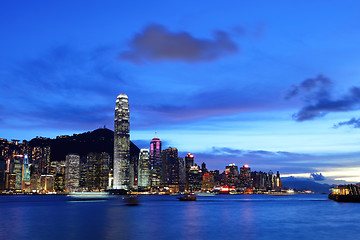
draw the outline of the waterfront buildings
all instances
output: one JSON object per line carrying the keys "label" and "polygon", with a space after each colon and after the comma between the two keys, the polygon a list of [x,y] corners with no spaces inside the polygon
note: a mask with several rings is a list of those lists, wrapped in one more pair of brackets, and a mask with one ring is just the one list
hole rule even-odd
{"label": "waterfront buildings", "polygon": [[[196,191],[213,191],[224,185],[233,191],[243,192],[248,190],[255,191],[280,191],[282,186],[279,171],[275,174],[271,171],[267,172],[251,172],[250,167],[245,165],[239,169],[234,163],[225,167],[225,171],[208,171],[204,161],[201,165],[201,169],[194,161],[194,154],[188,153],[184,158],[179,158],[177,148],[170,147],[162,151],[162,141],[156,136],[150,141],[150,149],[140,149],[129,140],[129,104],[128,97],[124,94],[120,94],[117,99],[115,109],[114,132],[105,128],[81,134],[75,134],[71,136],[62,136],[55,139],[36,137],[29,142],[16,140],[9,141],[0,138],[0,190],[12,192],[31,192],[44,193],[48,192],[99,191],[110,188],[117,189],[132,190],[137,189],[148,190],[152,192],[171,192]],[[77,152],[77,154],[69,154],[69,152]]]}
{"label": "waterfront buildings", "polygon": [[114,132],[114,159],[113,178],[114,176],[113,185],[113,189],[129,189],[130,181],[130,174],[129,170],[130,166],[130,150],[129,115],[129,103],[128,98],[126,94],[121,94],[117,97],[115,109]]}

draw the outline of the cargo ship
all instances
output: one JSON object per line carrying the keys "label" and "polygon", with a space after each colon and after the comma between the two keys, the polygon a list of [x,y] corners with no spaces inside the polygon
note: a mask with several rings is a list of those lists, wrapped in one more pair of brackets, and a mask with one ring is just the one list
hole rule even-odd
{"label": "cargo ship", "polygon": [[360,202],[360,188],[359,184],[355,185],[352,184],[348,185],[340,185],[335,187],[331,189],[332,191],[333,192],[329,194],[328,198],[335,201],[340,202]]}

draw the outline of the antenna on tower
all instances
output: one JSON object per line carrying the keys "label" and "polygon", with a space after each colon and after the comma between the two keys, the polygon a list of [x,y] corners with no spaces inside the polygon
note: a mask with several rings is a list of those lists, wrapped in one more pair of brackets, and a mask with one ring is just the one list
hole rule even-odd
{"label": "antenna on tower", "polygon": [[155,137],[157,137],[157,131],[155,131]]}

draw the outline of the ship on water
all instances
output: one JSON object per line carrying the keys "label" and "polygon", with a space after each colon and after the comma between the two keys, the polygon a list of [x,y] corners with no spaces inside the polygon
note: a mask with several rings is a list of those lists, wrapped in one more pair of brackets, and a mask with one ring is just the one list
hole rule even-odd
{"label": "ship on water", "polygon": [[69,197],[70,201],[92,201],[105,200],[109,199],[110,195],[108,192],[70,192],[67,196]]}
{"label": "ship on water", "polygon": [[360,202],[360,184],[354,185],[355,184],[351,184],[349,185],[340,185],[335,187],[331,189],[332,191],[333,192],[328,195],[329,199],[339,202]]}

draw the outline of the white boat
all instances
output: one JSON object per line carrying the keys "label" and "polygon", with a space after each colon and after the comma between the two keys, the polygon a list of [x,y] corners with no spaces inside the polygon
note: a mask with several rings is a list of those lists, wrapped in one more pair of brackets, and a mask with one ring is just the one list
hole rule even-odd
{"label": "white boat", "polygon": [[101,200],[105,200],[109,198],[110,196],[111,195],[107,192],[71,192],[67,195],[72,199],[70,200],[81,201],[90,201]]}
{"label": "white boat", "polygon": [[194,193],[198,196],[205,197],[215,196],[216,194],[215,193],[207,192],[200,192],[198,193]]}

